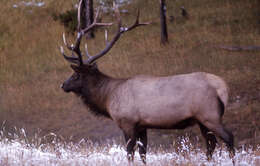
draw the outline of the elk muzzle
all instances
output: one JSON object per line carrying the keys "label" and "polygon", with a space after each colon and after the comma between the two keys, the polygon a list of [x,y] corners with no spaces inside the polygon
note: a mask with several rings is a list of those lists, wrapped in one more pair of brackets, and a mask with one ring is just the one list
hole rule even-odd
{"label": "elk muzzle", "polygon": [[61,84],[60,87],[60,88],[64,90],[64,92],[68,92],[67,93],[71,91],[68,87],[68,85],[67,87],[65,82]]}

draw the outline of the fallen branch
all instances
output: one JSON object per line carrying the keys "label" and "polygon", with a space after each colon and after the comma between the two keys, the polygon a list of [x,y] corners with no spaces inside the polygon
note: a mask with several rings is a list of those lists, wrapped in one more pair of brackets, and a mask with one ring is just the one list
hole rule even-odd
{"label": "fallen branch", "polygon": [[260,46],[217,46],[220,48],[230,51],[260,51]]}

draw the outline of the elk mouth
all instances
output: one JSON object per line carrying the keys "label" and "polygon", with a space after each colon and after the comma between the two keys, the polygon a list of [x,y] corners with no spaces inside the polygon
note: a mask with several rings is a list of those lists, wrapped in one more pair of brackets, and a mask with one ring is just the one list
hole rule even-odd
{"label": "elk mouth", "polygon": [[72,91],[70,90],[64,89],[63,88],[64,92],[68,93]]}
{"label": "elk mouth", "polygon": [[62,90],[67,93],[71,92],[71,90],[65,89]]}
{"label": "elk mouth", "polygon": [[63,89],[64,92],[68,93],[72,91],[71,89],[67,88],[66,87],[64,84],[64,83],[60,85],[60,88]]}

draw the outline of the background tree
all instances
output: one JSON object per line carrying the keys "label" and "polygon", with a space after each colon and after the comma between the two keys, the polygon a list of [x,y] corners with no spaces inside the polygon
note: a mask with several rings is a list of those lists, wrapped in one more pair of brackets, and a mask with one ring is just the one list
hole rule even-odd
{"label": "background tree", "polygon": [[161,43],[164,44],[168,43],[168,34],[167,30],[166,15],[166,5],[165,0],[160,0],[160,16],[161,32]]}
{"label": "background tree", "polygon": [[[82,0],[82,12],[83,10],[81,17],[82,25],[83,27],[80,28],[85,28],[93,23],[94,17],[94,11],[93,4],[93,0]],[[94,38],[94,30],[92,30],[86,34],[86,37],[89,38]]]}

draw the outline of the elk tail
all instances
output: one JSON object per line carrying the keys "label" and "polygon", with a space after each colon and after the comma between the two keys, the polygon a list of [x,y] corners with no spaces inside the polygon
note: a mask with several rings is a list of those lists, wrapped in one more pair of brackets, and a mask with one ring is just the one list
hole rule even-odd
{"label": "elk tail", "polygon": [[228,101],[228,92],[229,90],[227,85],[225,81],[221,78],[217,76],[212,74],[206,73],[206,77],[211,86],[215,88],[217,92],[219,100],[220,100],[223,106],[222,105],[223,109],[223,110],[227,107]]}
{"label": "elk tail", "polygon": [[222,118],[223,114],[224,116],[225,106],[220,97],[218,97],[218,101],[220,110],[220,115]]}

